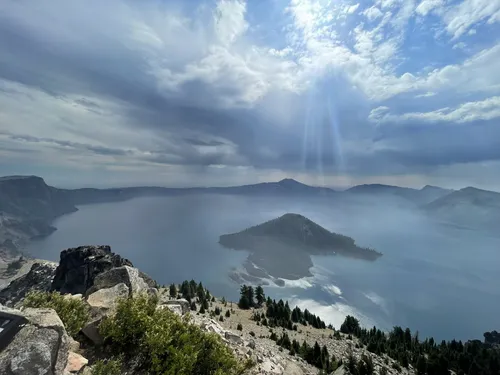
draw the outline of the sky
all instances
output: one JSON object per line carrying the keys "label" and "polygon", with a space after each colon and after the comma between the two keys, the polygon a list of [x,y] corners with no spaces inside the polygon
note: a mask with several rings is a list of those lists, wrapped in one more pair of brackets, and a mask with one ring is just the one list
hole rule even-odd
{"label": "sky", "polygon": [[0,2],[0,175],[34,174],[44,177],[47,182],[59,187],[156,185],[163,186],[225,186],[293,178],[314,185],[342,187],[365,183],[379,183],[418,187],[429,184],[452,188],[471,186],[500,191],[500,0],[340,0],[200,0],[53,0],[46,2],[31,0],[4,0]]}

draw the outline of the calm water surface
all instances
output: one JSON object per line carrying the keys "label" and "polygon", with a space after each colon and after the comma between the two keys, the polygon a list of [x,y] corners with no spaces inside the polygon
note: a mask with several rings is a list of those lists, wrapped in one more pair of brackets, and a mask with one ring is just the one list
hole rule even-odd
{"label": "calm water surface", "polygon": [[78,212],[60,218],[53,223],[59,229],[47,238],[30,244],[28,251],[36,257],[58,261],[60,250],[85,244],[109,244],[115,252],[130,259],[135,265],[161,283],[179,282],[185,279],[201,280],[214,294],[234,299],[238,297],[238,287],[227,276],[229,270],[240,265],[247,253],[227,250],[217,244],[219,235],[240,230],[288,212],[300,213],[330,230],[351,236],[361,245],[374,247],[385,255],[374,263],[338,257],[314,257],[314,277],[291,282],[284,288],[265,288],[274,297],[283,297],[320,315],[337,326],[346,314],[355,314],[367,325],[376,325],[387,330],[394,325],[408,326],[419,331],[421,337],[431,335],[438,339],[458,339],[481,338],[484,331],[500,328],[500,239],[474,231],[460,230],[430,222],[415,210],[378,204],[357,204],[321,199],[306,200],[213,195],[177,197],[140,198],[124,202],[82,206]]}

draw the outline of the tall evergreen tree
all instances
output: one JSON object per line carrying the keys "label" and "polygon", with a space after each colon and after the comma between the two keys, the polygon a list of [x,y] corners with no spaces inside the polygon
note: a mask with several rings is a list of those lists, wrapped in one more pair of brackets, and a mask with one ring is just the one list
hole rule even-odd
{"label": "tall evergreen tree", "polygon": [[263,288],[260,285],[256,287],[255,292],[255,296],[257,303],[259,307],[262,306],[265,300],[265,296]]}
{"label": "tall evergreen tree", "polygon": [[174,298],[177,298],[177,289],[175,284],[173,282],[170,286],[169,291],[170,296]]}
{"label": "tall evergreen tree", "polygon": [[239,308],[244,309],[249,309],[251,306],[250,301],[248,297],[249,295],[248,290],[248,286],[246,285],[242,285],[240,289],[240,299],[238,304]]}

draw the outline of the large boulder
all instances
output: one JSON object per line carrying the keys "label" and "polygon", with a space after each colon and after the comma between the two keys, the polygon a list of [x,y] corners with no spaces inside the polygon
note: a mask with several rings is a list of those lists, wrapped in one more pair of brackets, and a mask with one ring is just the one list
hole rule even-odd
{"label": "large boulder", "polygon": [[11,341],[0,354],[0,374],[11,375],[63,375],[67,364],[69,349],[69,338],[60,319],[54,310],[50,309],[25,309],[23,312],[2,306],[0,306],[0,311],[15,315],[24,317],[27,321],[15,335]]}
{"label": "large boulder", "polygon": [[110,310],[114,310],[119,299],[121,298],[125,298],[129,296],[129,289],[125,283],[119,283],[112,287],[100,289],[93,293],[89,295],[87,299],[87,303],[93,308],[106,309]]}
{"label": "large boulder", "polygon": [[96,276],[92,287],[86,293],[90,294],[101,289],[110,288],[122,283],[128,287],[130,295],[133,295],[144,292],[148,292],[151,288],[140,275],[139,270],[135,268],[127,266],[113,268]]}
{"label": "large boulder", "polygon": [[112,253],[109,246],[80,246],[82,247],[72,248],[62,251],[60,255],[60,263],[56,270],[55,276],[50,289],[59,291],[64,294],[66,293],[77,294],[79,293],[84,294],[88,289],[94,285],[95,278],[100,274],[117,267],[128,266],[133,267],[131,262],[117,254]]}
{"label": "large boulder", "polygon": [[29,272],[28,273],[13,280],[7,287],[0,291],[0,304],[13,307],[19,305],[29,291],[49,291],[56,271],[57,264],[50,262],[38,262],[33,264]]}
{"label": "large boulder", "polygon": [[185,299],[175,299],[177,300],[172,300],[160,301],[159,306],[168,308],[173,311],[181,315],[187,314],[190,310],[190,306],[189,302]]}

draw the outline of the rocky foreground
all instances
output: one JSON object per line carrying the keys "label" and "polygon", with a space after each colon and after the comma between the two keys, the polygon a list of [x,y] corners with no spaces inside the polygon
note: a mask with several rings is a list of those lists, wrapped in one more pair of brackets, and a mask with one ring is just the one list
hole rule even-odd
{"label": "rocky foreground", "polygon": [[[252,314],[262,309],[240,310],[235,303],[213,298],[207,311],[201,314],[191,310],[191,305],[186,299],[170,296],[170,289],[159,287],[156,282],[135,268],[131,262],[113,253],[108,246],[85,246],[63,251],[58,265],[48,262],[34,263],[28,273],[12,281],[7,288],[0,291],[0,313],[7,313],[24,319],[25,323],[0,353],[0,374],[16,375],[45,374],[59,375],[80,374],[93,374],[93,364],[97,358],[96,353],[103,339],[98,328],[103,318],[115,314],[117,299],[143,294],[156,295],[159,301],[157,308],[167,308],[179,315],[192,314],[191,321],[207,332],[215,332],[241,360],[252,359],[253,365],[245,374],[286,374],[290,375],[317,374],[318,370],[297,356],[291,355],[269,338],[271,330],[251,320]],[[43,291],[55,290],[64,293],[64,298],[83,300],[90,308],[90,318],[77,336],[78,342],[71,338],[55,310],[40,308],[22,308],[22,303],[27,293],[34,290]],[[354,339],[349,339],[343,335],[333,340],[332,330],[318,329],[307,326],[289,332],[290,338],[313,345],[316,341],[321,345],[326,345],[328,349],[338,360],[347,358],[350,352],[356,357],[368,354],[372,356],[376,373],[380,373],[384,367],[390,373],[413,373],[406,369],[396,372],[391,366],[391,359],[370,354]],[[219,310],[223,312],[231,311],[222,320],[212,312]],[[132,368],[125,374],[143,374]],[[335,373],[340,375],[346,372],[341,366]],[[281,332],[280,327],[274,331]]]}

